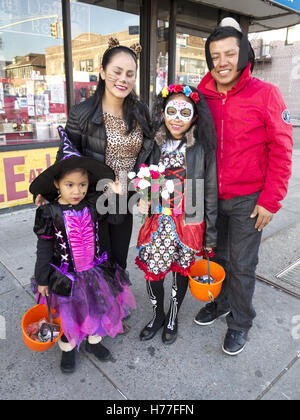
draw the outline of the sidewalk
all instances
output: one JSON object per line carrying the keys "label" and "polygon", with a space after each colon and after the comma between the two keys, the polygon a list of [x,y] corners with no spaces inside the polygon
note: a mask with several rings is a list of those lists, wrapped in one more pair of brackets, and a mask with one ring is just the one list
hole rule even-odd
{"label": "sidewalk", "polygon": [[[200,327],[193,322],[193,318],[203,304],[199,302],[188,292],[179,315],[179,333],[177,341],[170,347],[162,345],[160,333],[152,341],[141,343],[138,338],[140,331],[153,315],[146,294],[145,282],[142,273],[134,264],[136,254],[135,243],[140,223],[139,217],[135,217],[134,229],[128,261],[128,266],[138,307],[129,320],[131,330],[128,334],[115,339],[105,338],[103,343],[112,351],[115,362],[102,363],[84,352],[83,345],[77,359],[77,371],[72,375],[64,375],[59,371],[60,352],[57,346],[45,353],[33,353],[23,343],[21,333],[21,320],[24,312],[35,303],[29,287],[34,264],[36,240],[32,231],[35,210],[30,208],[0,215],[0,355],[0,399],[49,399],[142,400],[209,400],[220,399],[253,400],[257,399],[272,400],[300,400],[300,299],[258,280],[254,300],[257,316],[249,335],[249,341],[244,351],[236,357],[226,356],[221,349],[227,328],[225,320],[218,320],[212,326]],[[273,222],[264,231],[257,274],[269,280],[274,280],[274,274],[299,258],[300,212],[300,135],[294,153],[294,169],[288,195],[283,203],[283,208],[274,218]],[[166,309],[169,302],[170,286],[166,293]],[[169,275],[166,286],[172,282]]]}

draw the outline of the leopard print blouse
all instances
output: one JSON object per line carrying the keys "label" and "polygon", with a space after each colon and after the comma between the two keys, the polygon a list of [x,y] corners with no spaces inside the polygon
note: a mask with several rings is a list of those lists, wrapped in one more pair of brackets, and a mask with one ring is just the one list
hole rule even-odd
{"label": "leopard print blouse", "polygon": [[[126,135],[126,124],[124,120],[111,114],[104,112],[103,115],[107,137],[106,156],[106,163],[115,173],[116,177],[121,181],[121,178],[126,178],[127,183],[127,173],[132,171],[141,148],[143,140],[143,133],[141,128],[139,125],[128,135]],[[120,175],[124,172],[123,176]]]}

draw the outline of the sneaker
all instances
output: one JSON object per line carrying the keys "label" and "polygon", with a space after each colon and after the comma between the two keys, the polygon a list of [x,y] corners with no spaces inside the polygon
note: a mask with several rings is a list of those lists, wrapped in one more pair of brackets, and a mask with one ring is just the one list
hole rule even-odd
{"label": "sneaker", "polygon": [[242,352],[246,344],[247,338],[247,332],[228,329],[224,342],[222,349],[225,353],[229,355],[234,356]]}
{"label": "sneaker", "polygon": [[212,303],[209,303],[199,311],[197,315],[194,320],[196,324],[204,326],[214,324],[215,320],[222,317],[226,317],[230,312],[231,311],[219,311],[217,310],[217,306],[215,302],[210,302]]}

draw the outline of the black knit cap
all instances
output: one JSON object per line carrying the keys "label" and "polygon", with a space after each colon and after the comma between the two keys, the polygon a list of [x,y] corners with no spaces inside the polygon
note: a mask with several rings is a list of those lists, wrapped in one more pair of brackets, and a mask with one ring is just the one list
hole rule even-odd
{"label": "black knit cap", "polygon": [[243,28],[239,25],[237,21],[232,18],[224,18],[221,22],[219,26],[217,26],[207,39],[205,46],[205,51],[207,64],[210,71],[214,68],[213,60],[212,60],[209,47],[211,42],[230,37],[234,37],[240,40],[240,48],[238,66],[237,71],[243,71],[247,67],[249,62],[251,62],[251,72],[253,71],[254,65],[255,55],[252,47],[249,41],[246,33]]}

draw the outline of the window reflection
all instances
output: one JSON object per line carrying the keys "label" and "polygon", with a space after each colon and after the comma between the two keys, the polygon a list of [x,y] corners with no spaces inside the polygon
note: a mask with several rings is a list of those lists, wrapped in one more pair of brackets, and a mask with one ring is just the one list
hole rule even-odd
{"label": "window reflection", "polygon": [[[130,13],[80,2],[74,0],[71,2],[72,36],[73,78],[75,93],[75,104],[83,101],[92,95],[96,89],[99,78],[99,71],[103,55],[108,46],[108,38],[115,37],[119,40],[120,44],[128,47],[135,43],[139,43],[139,16],[137,7],[137,14]],[[124,1],[124,9],[132,10],[132,2]],[[139,71],[138,73],[135,90],[139,95]],[[63,60],[63,48],[60,55]]]}
{"label": "window reflection", "polygon": [[177,33],[176,44],[176,82],[191,85],[197,87],[203,77],[204,77],[208,70],[206,65],[205,52],[205,39],[199,36],[192,35],[181,33]]}
{"label": "window reflection", "polygon": [[49,48],[58,48],[63,44],[61,3],[53,0],[1,1],[0,12],[0,128],[1,145],[46,141],[57,139],[56,126],[66,120],[65,82],[63,65],[52,72],[48,61]]}

